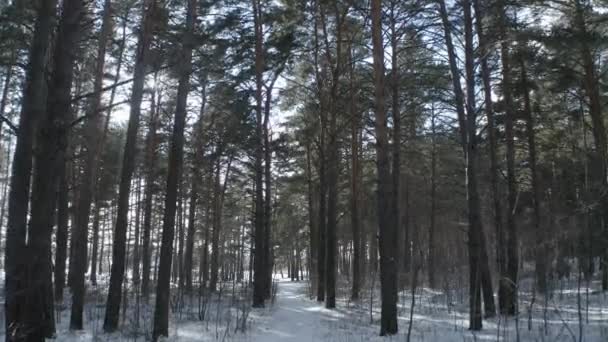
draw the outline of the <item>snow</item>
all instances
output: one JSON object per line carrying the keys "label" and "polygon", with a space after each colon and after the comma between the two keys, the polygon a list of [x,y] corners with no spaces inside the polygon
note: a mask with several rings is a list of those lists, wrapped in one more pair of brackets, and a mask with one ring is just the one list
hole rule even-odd
{"label": "snow", "polygon": [[[399,316],[399,334],[391,337],[379,337],[379,294],[376,288],[371,293],[369,287],[361,292],[362,299],[356,303],[347,300],[349,283],[339,282],[337,309],[326,309],[323,303],[310,299],[308,281],[294,282],[275,278],[278,290],[274,299],[261,309],[250,309],[250,289],[230,283],[223,284],[222,292],[210,297],[206,307],[205,320],[199,320],[199,303],[196,297],[186,300],[182,308],[171,312],[170,337],[165,341],[176,342],[196,342],[217,341],[252,342],[365,341],[406,341],[410,313],[411,291],[400,291]],[[586,341],[591,342],[608,341],[608,300],[605,294],[598,290],[599,282],[593,282],[578,290],[576,282],[564,282],[562,290],[556,290],[552,298],[537,296],[531,308],[532,295],[522,289],[520,296],[520,315],[516,318],[498,317],[484,320],[484,330],[473,333],[467,329],[468,321],[467,300],[462,289],[444,291],[421,288],[416,291],[416,300],[410,341],[438,342],[443,341]],[[133,298],[129,299],[130,310],[121,322],[122,331],[112,334],[104,334],[101,327],[103,321],[105,293],[100,288],[91,289],[85,312],[86,326],[83,332],[69,332],[69,302],[58,308],[58,336],[56,341],[64,342],[109,341],[150,341],[151,321],[154,301],[136,306]],[[370,308],[370,299],[373,295],[373,302]]]}

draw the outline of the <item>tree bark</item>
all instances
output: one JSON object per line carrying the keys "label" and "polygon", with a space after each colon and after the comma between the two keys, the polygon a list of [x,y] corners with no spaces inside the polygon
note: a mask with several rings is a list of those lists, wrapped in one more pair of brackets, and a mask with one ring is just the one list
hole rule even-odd
{"label": "tree bark", "polygon": [[[142,280],[141,287],[142,297],[147,301],[149,297],[151,258],[151,241],[152,219],[152,214],[154,191],[154,185],[156,166],[156,158],[157,140],[156,133],[159,119],[161,104],[161,95],[156,95],[157,90],[154,89],[151,100],[150,116],[146,141],[146,150],[144,158],[145,179],[144,202],[144,213],[142,251]],[[154,75],[156,80],[158,75]]]}
{"label": "tree bark", "polygon": [[359,165],[359,134],[361,123],[360,115],[356,106],[356,97],[354,85],[354,68],[352,56],[352,41],[349,50],[349,93],[350,97],[349,112],[351,119],[351,196],[350,200],[351,212],[351,225],[353,237],[353,272],[351,294],[351,300],[358,300],[361,286],[361,230],[359,208],[360,197],[359,190],[360,186]]}
{"label": "tree bark", "polygon": [[506,261],[500,278],[499,303],[501,314],[515,315],[517,310],[517,290],[519,261],[518,256],[518,245],[517,228],[515,219],[515,215],[517,198],[517,188],[515,170],[514,118],[511,73],[511,66],[509,46],[510,37],[508,37],[507,29],[506,6],[503,0],[500,4],[499,15],[500,19],[499,28],[501,40],[500,47],[502,66],[502,87],[505,106],[505,128],[507,171],[507,194],[508,206],[506,247]]}
{"label": "tree bark", "polygon": [[180,57],[180,68],[174,126],[169,155],[169,165],[167,179],[161,248],[160,262],[158,274],[158,283],[156,293],[156,302],[154,316],[153,341],[155,341],[161,336],[168,337],[169,305],[172,246],[173,240],[178,189],[181,182],[181,178],[183,163],[184,132],[187,113],[187,103],[190,86],[190,76],[192,72],[192,58],[195,39],[195,24],[197,8],[197,0],[187,0],[186,29],[182,38],[182,45]]}
{"label": "tree bark", "polygon": [[[307,140],[306,149],[306,171],[307,185],[308,215],[309,237],[309,262],[308,266],[309,270],[309,278],[312,291],[314,291],[316,288],[318,280],[316,276],[318,247],[317,243],[318,239],[318,233],[315,220],[316,216],[315,204],[314,200],[315,196],[315,188],[313,184],[312,163],[312,153],[311,142]],[[312,292],[311,291],[311,296],[315,294]]]}
{"label": "tree bark", "polygon": [[141,239],[140,238],[141,227],[140,225],[141,221],[142,205],[141,197],[142,179],[141,174],[137,179],[136,201],[135,218],[135,227],[133,249],[133,253],[132,280],[134,288],[138,288],[140,283],[140,262],[141,256],[140,252],[141,248],[140,243]]}
{"label": "tree bark", "polygon": [[33,143],[37,122],[44,113],[46,106],[45,100],[46,88],[46,64],[56,10],[56,0],[37,1],[36,19],[32,43],[30,48],[28,65],[26,71],[19,125],[11,173],[8,212],[5,259],[5,334],[7,342],[20,334],[22,329],[29,329],[21,319],[22,306],[24,302],[24,298],[20,291],[26,284],[24,258],[26,254],[25,245],[33,150]]}
{"label": "tree bark", "polygon": [[53,336],[55,331],[52,283],[51,249],[52,239],[52,225],[57,197],[57,187],[60,180],[62,166],[65,162],[64,157],[67,147],[71,106],[71,92],[73,77],[73,71],[76,59],[76,50],[80,42],[81,20],[84,15],[85,9],[83,0],[67,0],[62,3],[62,14],[57,33],[57,38],[53,55],[53,72],[49,85],[47,100],[47,112],[41,124],[37,139],[38,150],[33,177],[31,216],[28,229],[28,244],[27,248],[28,264],[27,273],[31,278],[27,281],[24,289],[25,301],[29,307],[26,312],[27,322],[35,328],[27,333],[30,341],[39,340]]}
{"label": "tree bark", "polygon": [[214,293],[217,289],[217,286],[219,270],[219,243],[221,224],[221,211],[220,204],[221,190],[220,181],[221,159],[221,149],[218,147],[214,170],[213,183],[213,228],[211,240],[211,262],[210,269],[211,267],[209,290]]}
{"label": "tree bark", "polygon": [[264,170],[262,165],[263,153],[263,143],[264,145],[262,122],[262,96],[264,62],[262,8],[259,0],[251,0],[253,9],[255,34],[255,67],[256,87],[255,98],[256,128],[256,142],[254,171],[255,175],[255,218],[254,237],[255,243],[253,307],[263,307],[266,292],[267,272],[267,259],[265,255],[266,245],[265,247],[264,208],[263,181]]}
{"label": "tree bark", "polygon": [[[401,226],[400,213],[400,201],[401,159],[401,129],[400,92],[399,61],[399,39],[396,26],[397,20],[395,10],[395,1],[391,1],[389,12],[390,30],[390,42],[392,51],[391,56],[391,107],[393,123],[392,135],[393,139],[392,144],[392,186],[391,211],[390,215],[398,235]],[[413,115],[411,129],[413,133],[411,139],[415,139],[416,125],[415,115]],[[411,249],[408,244],[403,249],[407,255]]]}
{"label": "tree bark", "polygon": [[132,178],[135,167],[135,158],[137,151],[137,132],[139,128],[140,121],[141,105],[143,94],[148,51],[152,40],[152,30],[153,24],[152,15],[157,9],[157,0],[146,0],[144,4],[144,11],[137,48],[131,99],[131,107],[124,151],[119,190],[117,215],[113,241],[112,262],[108,295],[104,320],[104,332],[114,332],[118,326],[122,286],[124,275],[126,251],[126,235],[128,222],[129,200]]}
{"label": "tree bark", "polygon": [[65,159],[61,167],[58,193],[57,198],[57,222],[56,243],[54,275],[54,282],[55,300],[58,302],[63,302],[63,295],[65,283],[66,269],[67,250],[69,219],[69,186],[68,173],[69,165]]}
{"label": "tree bark", "polygon": [[92,285],[97,286],[97,277],[98,269],[97,271],[98,255],[99,234],[100,220],[100,204],[97,200],[95,204],[93,223],[93,235],[92,246],[91,269],[90,280]]}
{"label": "tree bark", "polygon": [[334,2],[335,28],[335,57],[332,58],[330,47],[326,21],[323,5],[320,6],[320,17],[324,36],[327,64],[331,66],[331,77],[330,98],[327,104],[327,114],[329,114],[329,129],[327,133],[327,157],[325,161],[327,168],[327,220],[325,230],[325,246],[320,245],[325,251],[325,308],[335,308],[336,277],[337,267],[336,263],[337,253],[337,228],[338,182],[340,162],[339,155],[337,119],[340,97],[338,93],[340,79],[343,67],[343,41],[342,37],[343,31],[344,17],[340,12],[338,4]]}
{"label": "tree bark", "polygon": [[190,199],[188,219],[188,227],[186,247],[184,262],[185,292],[191,293],[193,288],[192,281],[192,271],[194,267],[193,263],[194,243],[196,230],[195,226],[197,209],[199,205],[199,188],[202,175],[200,171],[203,167],[202,163],[202,159],[204,155],[203,143],[203,134],[204,116],[206,104],[206,83],[204,83],[202,93],[202,103],[200,109],[198,121],[195,126],[195,154],[192,162]]}
{"label": "tree bark", "polygon": [[381,306],[381,325],[380,336],[393,335],[398,332],[397,311],[397,302],[398,298],[397,287],[397,231],[393,221],[390,217],[390,201],[392,197],[391,188],[391,180],[389,160],[389,149],[386,113],[384,99],[384,80],[385,76],[384,57],[384,46],[382,34],[382,0],[372,0],[371,5],[372,36],[373,50],[373,69],[375,93],[375,122],[378,187],[377,191],[378,211],[380,258]]}
{"label": "tree bark", "polygon": [[[602,102],[598,72],[592,51],[583,38],[579,43],[580,48],[580,52],[584,73],[583,86],[588,100],[589,112],[592,122],[592,130],[597,157],[600,163],[600,170],[599,175],[602,179],[598,182],[601,185],[602,193],[598,194],[600,204],[599,209],[602,220],[601,235],[604,241],[602,247],[603,251],[601,256],[602,264],[602,287],[603,291],[608,291],[608,248],[605,247],[608,245],[608,197],[603,193],[608,187],[608,140],[606,132],[603,113]],[[578,30],[581,37],[587,38],[589,34],[585,17],[585,5],[579,0],[575,0],[575,10],[574,25]]]}
{"label": "tree bark", "polygon": [[430,196],[430,217],[428,251],[428,277],[429,287],[433,289],[436,288],[436,264],[435,253],[436,243],[435,239],[436,231],[436,204],[437,182],[437,145],[436,136],[437,138],[436,116],[434,104],[432,102],[431,107],[431,174],[430,179],[431,183]]}
{"label": "tree bark", "polygon": [[[484,104],[487,120],[487,127],[489,144],[490,166],[490,178],[492,193],[494,217],[494,222],[498,247],[496,251],[497,257],[497,262],[499,269],[504,263],[505,258],[502,247],[504,239],[503,237],[504,233],[503,228],[498,179],[499,177],[498,164],[496,156],[497,144],[495,122],[492,98],[492,90],[490,78],[490,70],[488,64],[488,43],[487,38],[484,34],[483,25],[482,21],[484,16],[478,0],[473,0],[472,4],[476,14],[476,26],[479,44],[479,55],[481,67],[481,74],[484,90]],[[488,296],[486,289],[487,285],[484,285],[484,300],[485,314],[486,318],[494,316],[496,312],[493,296]],[[481,248],[485,249],[485,245]]]}
{"label": "tree bark", "polygon": [[477,169],[478,171],[476,113],[475,100],[475,82],[473,34],[473,21],[471,11],[471,5],[469,0],[464,0],[463,4],[465,39],[465,58],[467,99],[466,104],[466,125],[467,138],[466,142],[467,184],[469,229],[468,233],[470,278],[469,298],[470,312],[470,330],[480,330],[482,326],[481,301],[481,287],[483,268],[483,264],[488,262],[482,251],[482,244],[485,244],[481,216],[481,210],[478,189]]}

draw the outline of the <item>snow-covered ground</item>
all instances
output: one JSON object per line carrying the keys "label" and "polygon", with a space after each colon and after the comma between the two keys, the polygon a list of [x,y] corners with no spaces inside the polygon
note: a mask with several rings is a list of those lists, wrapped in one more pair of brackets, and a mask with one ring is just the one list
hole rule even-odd
{"label": "snow-covered ground", "polygon": [[[250,293],[248,289],[225,284],[222,292],[204,303],[195,298],[186,300],[180,309],[176,305],[171,315],[169,342],[217,341],[254,342],[303,341],[406,341],[411,307],[411,291],[400,292],[399,318],[399,335],[386,338],[379,337],[379,296],[375,290],[373,305],[369,306],[372,292],[363,291],[361,301],[357,303],[341,300],[335,310],[324,309],[323,304],[310,299],[308,282],[292,282],[279,279],[277,285],[278,290],[273,302],[263,309],[250,309]],[[480,332],[473,333],[467,330],[468,318],[465,298],[456,293],[423,289],[417,290],[411,333],[411,341],[588,341],[608,341],[608,300],[605,295],[597,290],[599,284],[593,282],[590,287],[573,288],[571,281],[563,290],[557,290],[552,298],[545,301],[543,296],[536,298],[531,309],[531,294],[521,293],[520,315],[517,319],[500,317],[484,320],[484,329]],[[151,328],[151,316],[153,309],[151,304],[136,303],[133,298],[129,298],[130,309],[122,321],[122,331],[114,334],[104,334],[102,330],[105,293],[89,291],[89,302],[85,310],[87,322],[86,331],[73,333],[68,330],[69,318],[69,308],[67,304],[59,308],[58,333],[57,341],[73,342],[78,341],[148,341]],[[346,298],[347,284],[339,288],[340,298]],[[202,321],[200,312],[205,312]]]}

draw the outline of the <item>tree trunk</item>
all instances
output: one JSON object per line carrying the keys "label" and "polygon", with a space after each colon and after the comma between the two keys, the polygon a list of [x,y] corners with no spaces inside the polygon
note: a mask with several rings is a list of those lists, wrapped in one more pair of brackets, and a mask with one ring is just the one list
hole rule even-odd
{"label": "tree trunk", "polygon": [[221,212],[220,205],[221,189],[220,185],[221,155],[221,151],[218,147],[216,160],[216,164],[214,168],[213,185],[213,228],[211,240],[211,262],[210,269],[211,267],[209,290],[214,293],[217,289],[217,287],[219,268],[219,243],[221,224]]}
{"label": "tree trunk", "polygon": [[140,222],[142,207],[141,195],[142,179],[141,174],[137,180],[136,202],[135,223],[135,227],[133,249],[133,254],[132,279],[134,288],[138,288],[140,283],[140,240],[140,230],[141,232]]}
{"label": "tree trunk", "polygon": [[[599,175],[602,179],[598,182],[604,192],[608,187],[608,139],[606,136],[606,132],[603,113],[601,92],[597,67],[591,50],[585,40],[590,34],[587,28],[587,24],[585,20],[585,5],[579,0],[575,0],[575,16],[574,24],[583,39],[580,43],[580,51],[584,73],[583,85],[589,104],[589,111],[592,121],[592,129],[597,157],[600,163],[600,170]],[[601,235],[604,241],[602,246],[603,252],[601,256],[602,264],[602,290],[608,291],[608,248],[605,247],[608,243],[608,196],[602,193],[597,195],[600,203],[599,208],[599,214],[602,219]]]}
{"label": "tree trunk", "polygon": [[[479,43],[479,50],[481,69],[481,73],[484,89],[484,103],[487,120],[487,128],[490,147],[490,177],[493,202],[494,222],[497,240],[497,263],[500,269],[505,261],[503,243],[502,213],[498,183],[499,174],[496,153],[497,148],[495,122],[492,99],[492,91],[490,79],[490,70],[488,64],[488,44],[486,36],[484,34],[482,22],[483,18],[483,13],[478,0],[473,0],[472,4],[476,14],[476,26]],[[485,316],[490,317],[494,316],[496,311],[493,296],[487,296],[486,285],[484,285],[484,298]],[[481,247],[486,249],[485,244]]]}
{"label": "tree trunk", "polygon": [[482,263],[485,261],[481,250],[483,241],[482,237],[483,231],[481,217],[481,210],[478,191],[477,167],[477,137],[475,95],[475,83],[473,33],[473,24],[471,12],[471,5],[469,0],[464,0],[463,4],[465,35],[465,52],[467,101],[466,102],[466,125],[467,139],[466,143],[467,179],[468,215],[470,228],[468,234],[470,275],[469,301],[470,311],[470,330],[481,330],[482,326],[481,301],[481,293]]}
{"label": "tree trunk", "polygon": [[[307,190],[308,209],[309,243],[309,277],[311,289],[316,289],[317,281],[318,281],[316,276],[318,247],[317,243],[318,239],[318,233],[315,221],[316,216],[315,203],[314,205],[315,189],[313,182],[312,167],[311,142],[307,140],[306,149],[306,166]],[[313,295],[312,291],[310,295]]]}
{"label": "tree trunk", "polygon": [[326,20],[324,12],[323,5],[320,5],[320,17],[326,45],[326,54],[327,62],[331,67],[331,79],[330,98],[327,104],[327,114],[329,114],[329,130],[327,133],[327,159],[324,161],[327,168],[327,220],[325,228],[325,246],[320,245],[321,248],[325,248],[325,303],[326,308],[335,308],[336,277],[337,267],[336,263],[337,253],[337,231],[338,189],[339,167],[340,161],[339,157],[338,134],[337,120],[340,95],[338,94],[340,77],[342,73],[342,62],[343,58],[342,47],[343,16],[339,12],[337,4],[334,6],[335,14],[335,37],[336,42],[335,47],[336,51],[334,59],[331,55],[330,47],[327,43],[328,39],[327,34]]}
{"label": "tree trunk", "polygon": [[174,126],[169,157],[169,165],[167,179],[161,248],[160,262],[158,274],[158,280],[154,318],[153,340],[155,341],[161,336],[168,337],[168,330],[171,260],[178,188],[181,183],[181,174],[183,163],[184,132],[187,113],[187,101],[190,88],[190,76],[192,72],[192,58],[194,42],[196,11],[196,0],[189,0],[187,4],[186,29],[183,35],[180,64],[180,70]]}
{"label": "tree trunk", "polygon": [[[159,119],[161,104],[161,95],[156,96],[156,89],[152,92],[150,114],[148,131],[146,139],[146,150],[144,158],[145,179],[144,202],[143,242],[142,243],[142,281],[141,286],[142,297],[147,301],[149,297],[151,258],[151,240],[152,218],[155,173],[157,140],[156,133],[157,127],[159,123]],[[154,75],[156,80],[158,75]]]}
{"label": "tree trunk", "polygon": [[535,256],[536,290],[545,295],[547,291],[546,249],[546,237],[543,229],[541,225],[541,196],[540,187],[537,170],[537,161],[536,138],[534,130],[535,125],[529,91],[529,86],[525,62],[520,55],[521,80],[523,87],[524,112],[526,123],[526,129],[528,141],[529,159],[531,177],[533,201],[533,223],[536,240]]}
{"label": "tree trunk", "polygon": [[[515,315],[517,310],[517,294],[518,272],[519,263],[518,258],[518,245],[517,228],[515,219],[515,215],[517,198],[517,190],[515,170],[514,118],[515,114],[513,108],[512,88],[509,43],[509,38],[507,34],[507,29],[506,6],[503,0],[500,4],[500,22],[499,26],[501,41],[500,45],[502,65],[502,86],[505,105],[505,128],[507,171],[507,194],[508,206],[506,247],[506,263],[500,278],[500,284],[499,297],[500,311],[502,314]],[[500,299],[502,293],[503,300]]]}
{"label": "tree trunk", "polygon": [[361,246],[361,232],[359,208],[359,198],[360,200],[359,189],[360,180],[359,171],[359,134],[361,122],[358,110],[355,105],[356,101],[354,83],[354,68],[352,56],[352,41],[349,47],[349,93],[350,97],[349,112],[351,116],[351,196],[350,200],[351,210],[351,222],[353,238],[353,271],[351,295],[351,299],[355,301],[359,299],[359,294],[361,286],[361,258],[360,254]]}
{"label": "tree trunk", "polygon": [[[203,286],[207,286],[207,283],[209,279],[209,233],[209,228],[211,224],[210,220],[211,212],[211,204],[208,196],[206,203],[205,214],[205,225],[203,253],[201,257],[201,263],[203,268],[202,273]],[[208,174],[208,188],[210,189],[211,184],[212,180],[212,176]]]}
{"label": "tree trunk", "polygon": [[262,95],[264,62],[262,10],[260,0],[252,0],[255,34],[255,66],[256,86],[255,99],[256,103],[255,107],[256,117],[256,132],[255,167],[254,165],[255,179],[255,222],[254,235],[255,245],[254,276],[253,307],[263,307],[266,291],[265,285],[267,281],[267,259],[264,252],[266,250],[265,241],[263,181],[263,176],[264,170],[262,165],[263,153],[263,144],[264,144],[262,124]]}
{"label": "tree trunk", "polygon": [[42,121],[37,139],[38,150],[33,177],[31,216],[29,224],[27,254],[28,267],[26,272],[30,277],[27,281],[24,290],[26,309],[25,313],[26,321],[35,328],[25,333],[30,337],[26,340],[43,340],[54,335],[55,329],[52,284],[51,248],[52,240],[52,225],[57,197],[57,187],[60,180],[62,166],[65,162],[64,157],[67,147],[68,131],[65,127],[69,127],[73,73],[76,57],[75,51],[80,43],[81,20],[84,15],[85,8],[82,0],[65,0],[62,5],[62,15],[58,29],[53,58],[53,72],[49,84],[46,115]]}
{"label": "tree trunk", "polygon": [[[401,159],[401,128],[400,93],[399,60],[399,48],[398,44],[399,40],[397,29],[396,27],[397,21],[395,10],[395,1],[391,1],[389,12],[390,24],[391,47],[392,51],[391,56],[391,105],[393,124],[392,134],[393,138],[392,145],[393,146],[392,153],[392,186],[391,211],[390,215],[395,229],[399,236],[399,228],[401,227],[400,212],[400,201]],[[415,139],[416,129],[416,124],[415,115],[412,115],[412,124],[411,129],[413,133],[411,139]],[[408,244],[403,249],[407,255],[411,249]]]}
{"label": "tree trunk", "polygon": [[428,242],[428,277],[429,287],[433,289],[436,288],[436,276],[435,247],[436,243],[435,239],[436,231],[436,204],[437,182],[437,143],[436,139],[437,135],[436,122],[437,117],[435,111],[434,102],[431,105],[431,174],[430,179],[431,183],[430,196],[430,220]]}
{"label": "tree trunk", "polygon": [[141,30],[138,42],[131,98],[131,107],[126,141],[124,150],[119,190],[117,215],[113,241],[112,263],[108,296],[104,321],[104,332],[114,332],[118,326],[120,308],[122,285],[124,277],[126,245],[126,237],[129,206],[129,199],[132,177],[135,167],[135,159],[137,151],[137,132],[139,127],[148,52],[152,38],[153,14],[156,10],[157,0],[146,0],[144,4],[144,13],[141,26]]}
{"label": "tree trunk", "polygon": [[54,277],[55,300],[58,302],[63,302],[63,295],[65,283],[66,267],[67,250],[69,218],[69,187],[68,172],[69,166],[66,159],[60,169],[59,191],[57,197],[57,221],[56,244],[55,258]]}
{"label": "tree trunk", "polygon": [[[200,109],[198,121],[195,126],[195,154],[192,162],[190,199],[188,219],[188,227],[186,249],[184,263],[185,291],[191,294],[193,287],[192,274],[194,266],[193,262],[194,244],[196,230],[195,226],[197,209],[199,205],[199,195],[201,178],[202,160],[204,155],[203,140],[204,116],[206,104],[206,83],[203,83],[202,98],[202,103]],[[202,82],[206,82],[205,78]]]}
{"label": "tree trunk", "polygon": [[265,249],[264,253],[268,272],[266,276],[265,293],[267,299],[271,298],[272,286],[272,270],[273,260],[271,259],[272,253],[271,254],[272,245],[271,241],[272,235],[272,182],[271,167],[272,159],[271,140],[272,138],[269,130],[270,122],[270,113],[272,102],[272,93],[276,82],[285,67],[285,62],[278,68],[269,84],[266,87],[266,98],[264,112],[263,134],[264,136],[264,169],[265,191],[264,214],[264,240]]}
{"label": "tree trunk", "polygon": [[36,20],[32,43],[30,48],[28,66],[26,71],[20,118],[10,180],[10,184],[5,259],[5,324],[6,340],[10,341],[11,337],[21,333],[21,329],[30,327],[24,327],[21,318],[22,307],[25,303],[24,296],[20,291],[26,284],[24,258],[27,254],[25,250],[25,244],[32,163],[33,143],[37,121],[43,116],[46,108],[45,98],[46,90],[46,66],[56,10],[56,0],[39,1],[36,13]]}
{"label": "tree trunk", "polygon": [[99,238],[100,216],[100,202],[96,201],[95,205],[93,223],[93,234],[92,247],[91,268],[91,272],[90,276],[91,284],[95,286],[97,285],[97,277],[98,269],[97,271],[98,251]]}
{"label": "tree trunk", "polygon": [[384,80],[385,76],[384,59],[384,47],[382,33],[382,0],[372,0],[371,5],[373,60],[375,95],[375,122],[378,188],[377,192],[378,210],[380,256],[381,306],[381,325],[380,336],[393,335],[398,332],[397,311],[397,302],[398,298],[397,287],[397,231],[393,221],[390,217],[390,202],[392,198],[391,187],[391,180],[389,160],[389,148],[384,97]]}

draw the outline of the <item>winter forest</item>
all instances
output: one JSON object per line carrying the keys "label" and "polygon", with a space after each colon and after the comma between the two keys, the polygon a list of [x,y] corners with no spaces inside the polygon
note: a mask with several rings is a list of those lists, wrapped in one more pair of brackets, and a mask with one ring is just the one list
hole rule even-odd
{"label": "winter forest", "polygon": [[559,341],[608,341],[608,0],[0,0],[0,272],[2,296],[0,335],[8,342],[81,341]]}

